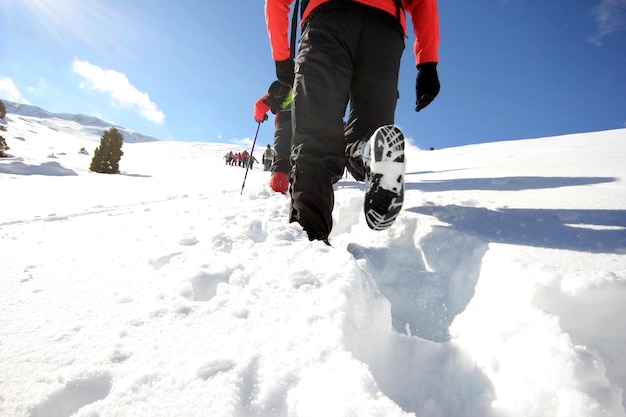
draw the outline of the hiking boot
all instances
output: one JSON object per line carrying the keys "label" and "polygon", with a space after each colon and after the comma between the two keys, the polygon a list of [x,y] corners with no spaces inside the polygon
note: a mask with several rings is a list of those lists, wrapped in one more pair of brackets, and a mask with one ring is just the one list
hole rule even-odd
{"label": "hiking boot", "polygon": [[273,172],[271,176],[269,185],[272,190],[276,192],[279,192],[283,194],[287,194],[289,187],[289,177],[287,173],[283,172]]}
{"label": "hiking boot", "polygon": [[365,217],[369,227],[374,230],[383,230],[389,228],[394,222],[401,210],[404,197],[404,177],[405,173],[404,136],[400,129],[393,125],[387,125],[377,129],[368,141],[357,144],[352,154],[353,158],[360,157],[366,168],[366,190],[364,206]]}

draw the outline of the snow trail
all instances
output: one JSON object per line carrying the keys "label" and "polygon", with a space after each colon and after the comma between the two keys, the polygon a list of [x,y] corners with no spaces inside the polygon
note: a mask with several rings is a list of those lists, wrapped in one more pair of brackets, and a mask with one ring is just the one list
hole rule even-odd
{"label": "snow trail", "polygon": [[288,199],[268,189],[269,174],[259,167],[250,170],[243,195],[240,191],[245,169],[225,165],[222,156],[236,145],[165,142],[125,143],[120,176],[88,173],[90,156],[78,151],[97,147],[98,136],[68,131],[49,136],[55,120],[10,114],[7,134],[12,157],[0,161],[0,185],[5,203],[0,219],[0,250],[4,260],[0,274],[0,414],[10,417],[165,416],[477,416],[624,416],[623,389],[626,385],[624,298],[626,291],[626,173],[623,167],[625,130],[473,146],[425,152],[408,145],[405,206],[393,227],[383,232],[369,231],[363,215],[363,185],[345,177],[337,184],[332,247],[309,241],[299,225],[287,223]]}

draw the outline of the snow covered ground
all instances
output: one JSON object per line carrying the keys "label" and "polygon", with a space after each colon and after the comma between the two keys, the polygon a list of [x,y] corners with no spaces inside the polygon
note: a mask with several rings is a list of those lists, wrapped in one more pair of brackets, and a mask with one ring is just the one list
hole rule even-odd
{"label": "snow covered ground", "polygon": [[297,224],[287,224],[288,198],[268,189],[269,173],[258,166],[249,172],[242,195],[244,169],[224,165],[223,154],[242,147],[208,143],[154,142],[124,143],[120,175],[95,174],[87,170],[102,130],[70,125],[64,117],[9,114],[0,133],[8,142],[10,158],[0,160],[0,254],[0,415],[4,417],[105,417],[174,416],[248,417],[271,416],[566,417],[625,416],[626,358],[626,129],[550,138],[484,144],[431,151],[408,147],[406,199],[401,217],[388,232],[369,231],[362,213],[363,185],[348,177],[337,183],[332,247],[309,241]]}

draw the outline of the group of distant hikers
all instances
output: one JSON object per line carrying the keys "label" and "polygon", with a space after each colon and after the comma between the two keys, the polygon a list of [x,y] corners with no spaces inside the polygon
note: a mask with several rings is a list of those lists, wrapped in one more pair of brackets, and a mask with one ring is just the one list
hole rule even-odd
{"label": "group of distant hikers", "polygon": [[[247,167],[252,168],[254,163],[258,163],[258,160],[246,150],[242,150],[244,151],[236,153],[230,150],[224,157],[225,161],[227,165],[234,166]],[[270,171],[273,164],[276,158],[276,151],[268,144],[262,155],[262,160],[264,171]]]}
{"label": "group of distant hikers", "polygon": [[252,168],[253,164],[258,162],[254,156],[251,156],[247,150],[243,150],[242,152],[237,152],[229,151],[224,157],[226,165]]}

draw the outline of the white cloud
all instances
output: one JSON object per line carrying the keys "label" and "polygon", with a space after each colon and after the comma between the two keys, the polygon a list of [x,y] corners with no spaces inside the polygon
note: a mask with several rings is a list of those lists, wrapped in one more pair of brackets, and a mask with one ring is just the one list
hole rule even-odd
{"label": "white cloud", "polygon": [[85,61],[74,60],[72,67],[74,72],[85,78],[86,82],[81,83],[81,88],[88,88],[107,93],[114,100],[121,104],[135,109],[140,114],[147,119],[158,124],[163,123],[165,116],[163,112],[150,99],[147,93],[139,91],[132,85],[124,74],[113,70],[105,70],[97,66]]}
{"label": "white cloud", "polygon": [[253,142],[252,139],[248,138],[245,138],[241,139],[234,139],[230,142],[232,142],[232,144],[239,146],[244,146],[249,147],[251,146]]}
{"label": "white cloud", "polygon": [[9,101],[26,104],[31,104],[24,98],[23,98],[19,90],[10,77],[0,76],[0,97],[2,97]]}
{"label": "white cloud", "polygon": [[603,37],[617,31],[626,29],[626,0],[602,0],[599,5],[592,9],[591,14],[592,14],[597,25],[597,33],[587,39],[591,43],[598,45],[601,45]]}

